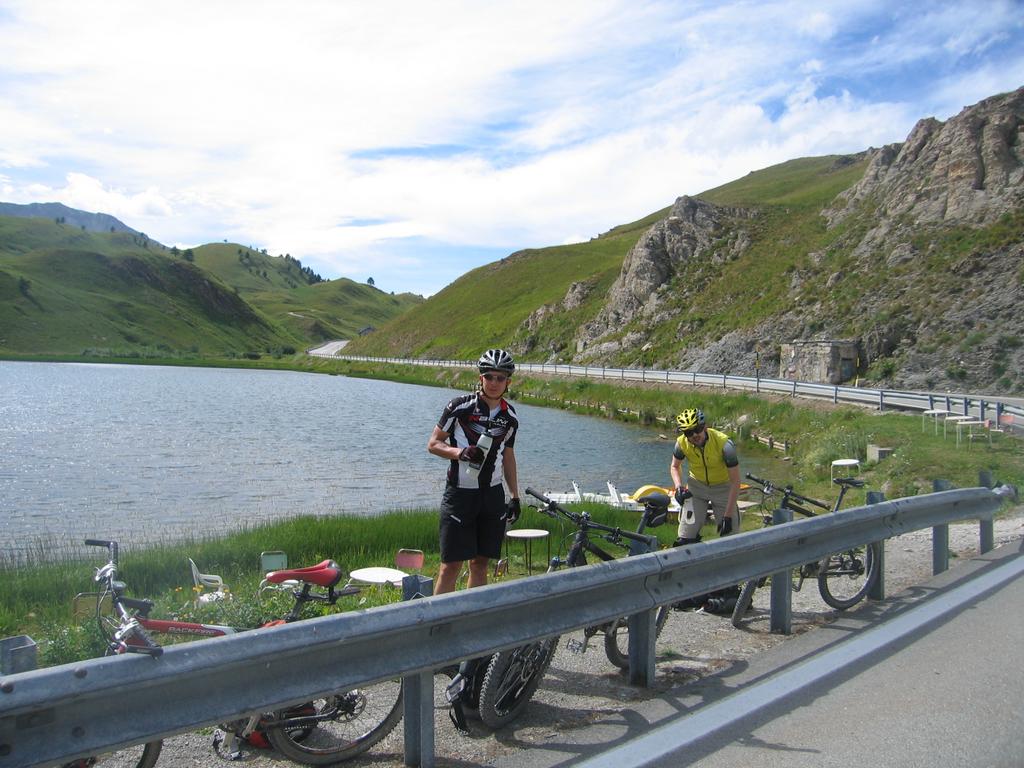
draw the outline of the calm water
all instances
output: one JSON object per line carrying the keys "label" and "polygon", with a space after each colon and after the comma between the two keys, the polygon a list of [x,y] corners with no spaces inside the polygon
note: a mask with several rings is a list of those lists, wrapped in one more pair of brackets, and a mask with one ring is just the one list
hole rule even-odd
{"label": "calm water", "polygon": [[[437,507],[447,464],[425,452],[427,437],[454,390],[297,372],[133,366],[0,362],[0,557],[48,543],[67,548],[88,536],[140,541],[210,534],[234,529],[245,523],[304,514],[369,515],[387,510]],[[627,493],[646,483],[667,483],[671,445],[653,430],[548,409],[518,405],[523,428],[517,443],[520,486],[567,492],[575,479],[584,491],[603,491],[608,480]]]}

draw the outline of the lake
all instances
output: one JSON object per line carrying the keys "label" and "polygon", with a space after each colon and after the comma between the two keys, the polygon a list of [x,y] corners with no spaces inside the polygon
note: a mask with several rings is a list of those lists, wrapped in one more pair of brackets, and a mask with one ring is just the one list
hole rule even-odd
{"label": "lake", "polygon": [[[395,509],[438,508],[447,462],[426,453],[427,439],[447,400],[461,392],[439,388],[301,372],[93,364],[0,362],[0,560],[49,547],[71,549],[86,536],[140,542],[212,535],[253,523],[299,515],[371,515]],[[604,491],[608,480],[627,493],[647,483],[668,484],[671,443],[653,429],[551,409],[516,404],[523,426],[516,444],[521,490],[569,491],[574,479],[584,491]],[[744,461],[743,471],[756,471],[757,463]]]}

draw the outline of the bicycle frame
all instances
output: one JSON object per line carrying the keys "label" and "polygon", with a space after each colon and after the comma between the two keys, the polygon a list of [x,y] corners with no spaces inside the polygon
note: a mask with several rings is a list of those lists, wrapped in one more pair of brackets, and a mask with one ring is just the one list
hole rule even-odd
{"label": "bicycle frame", "polygon": [[[303,704],[271,712],[261,712],[221,725],[214,737],[214,749],[232,760],[241,757],[241,744],[247,744],[261,748],[272,747],[285,757],[309,764],[331,764],[363,752],[386,736],[401,718],[401,692],[398,681],[383,681],[378,684],[321,696]],[[116,579],[118,570],[118,545],[115,541],[85,540],[87,545],[106,547],[109,553],[109,562],[97,571],[95,579],[104,586],[98,594],[96,617],[113,653],[145,653],[158,657],[164,650],[149,637],[150,632],[161,635],[206,638],[230,635],[242,631],[228,626],[151,618],[149,614],[155,605],[151,600],[129,598],[124,595],[126,584]],[[334,605],[340,597],[360,593],[360,588],[348,584],[336,590],[343,572],[333,560],[325,560],[315,566],[276,571],[267,574],[265,582],[283,589],[293,587],[294,606],[283,618],[265,623],[264,627],[293,622],[300,619],[303,605],[313,601]],[[140,762],[137,768],[147,768],[160,752],[160,742],[147,746],[146,762]],[[114,616],[106,617],[101,610],[103,599],[110,595]]]}
{"label": "bicycle frame", "polygon": [[[792,589],[798,592],[807,578],[816,578],[822,599],[837,611],[850,608],[864,598],[880,575],[881,549],[876,542],[860,547],[853,547],[812,562],[802,564],[796,569]],[[852,488],[863,487],[864,481],[852,478],[838,478],[833,481],[840,486],[840,493],[831,509],[824,503],[797,493],[788,484],[783,490],[779,508],[793,511],[808,517],[820,515],[802,504],[813,506],[826,512],[837,513],[847,492]],[[733,610],[732,623],[738,627],[746,610],[750,606],[754,591],[765,583],[765,578],[746,581]],[[776,488],[773,483],[747,473],[747,477],[760,485],[765,501],[773,494]],[[766,526],[774,524],[773,517],[762,513],[762,518]],[[843,589],[852,584],[853,589]]]}

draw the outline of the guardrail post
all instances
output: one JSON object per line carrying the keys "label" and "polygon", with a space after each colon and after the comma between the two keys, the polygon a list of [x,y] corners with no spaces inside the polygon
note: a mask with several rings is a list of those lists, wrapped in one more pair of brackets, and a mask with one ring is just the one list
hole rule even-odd
{"label": "guardrail post", "polygon": [[[403,691],[404,765],[422,768],[432,768],[435,763],[434,709],[433,672],[428,671],[404,677],[402,681]],[[403,600],[410,600],[433,595],[433,579],[417,575],[408,575],[402,580]]]}
{"label": "guardrail post", "polygon": [[[979,519],[979,550],[982,555],[994,549],[994,520],[990,517],[986,518]],[[979,486],[991,489],[995,486],[991,471],[983,469],[979,471]]]}
{"label": "guardrail post", "polygon": [[[630,684],[649,688],[653,683],[656,673],[656,650],[655,645],[657,637],[655,626],[659,607],[653,608],[627,617],[628,635],[629,677]],[[644,554],[656,550],[656,546],[650,548],[637,541],[630,541],[630,555]]]}
{"label": "guardrail post", "polygon": [[17,635],[0,639],[0,674],[6,675],[30,671],[37,668],[37,645],[29,635]]}
{"label": "guardrail post", "polygon": [[[771,633],[790,635],[792,630],[792,577],[790,568],[773,573],[771,577],[770,602],[770,629]],[[792,510],[779,508],[772,512],[773,524],[779,524],[791,522],[793,518]]]}
{"label": "guardrail post", "polygon": [[[878,570],[878,578],[869,590],[867,597],[872,600],[883,600],[885,597],[885,554],[886,540],[884,539],[878,542],[877,554],[879,559]],[[881,503],[885,501],[885,496],[883,492],[877,491],[868,491],[866,495],[866,504],[871,505]]]}
{"label": "guardrail post", "polygon": [[[932,550],[933,574],[939,574],[949,569],[949,528],[948,523],[933,527]],[[933,492],[950,491],[953,487],[950,481],[936,478],[933,482]]]}

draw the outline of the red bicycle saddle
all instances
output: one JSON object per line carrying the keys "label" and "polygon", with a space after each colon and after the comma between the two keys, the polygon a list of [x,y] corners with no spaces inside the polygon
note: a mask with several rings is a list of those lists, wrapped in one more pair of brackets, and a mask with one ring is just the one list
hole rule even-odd
{"label": "red bicycle saddle", "polygon": [[333,587],[342,579],[342,571],[336,562],[328,558],[316,565],[303,568],[287,569],[266,573],[266,581],[273,583],[281,583],[291,580],[306,582],[323,587]]}

